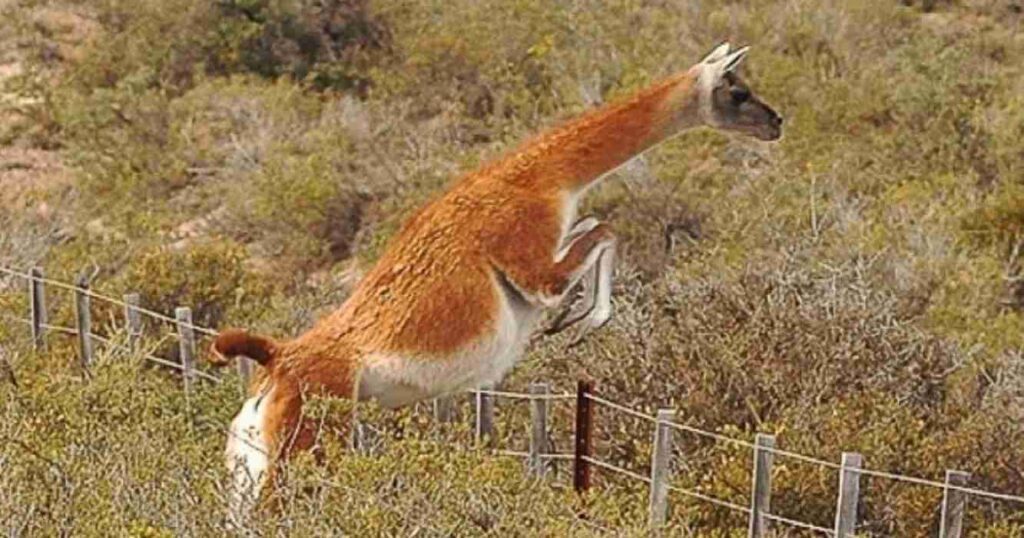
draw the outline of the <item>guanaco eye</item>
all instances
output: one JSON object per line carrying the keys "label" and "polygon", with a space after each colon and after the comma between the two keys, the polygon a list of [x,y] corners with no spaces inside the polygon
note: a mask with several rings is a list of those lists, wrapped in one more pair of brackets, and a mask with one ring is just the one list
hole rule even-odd
{"label": "guanaco eye", "polygon": [[750,98],[750,93],[747,88],[739,87],[733,87],[731,91],[732,100],[738,104],[745,102]]}

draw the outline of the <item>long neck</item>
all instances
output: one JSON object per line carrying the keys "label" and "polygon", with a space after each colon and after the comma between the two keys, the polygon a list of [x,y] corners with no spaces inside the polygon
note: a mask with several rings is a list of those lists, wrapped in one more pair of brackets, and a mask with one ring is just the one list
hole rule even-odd
{"label": "long neck", "polygon": [[700,123],[697,94],[698,88],[696,70],[690,70],[657,83],[630,96],[587,113],[528,141],[517,151],[488,168],[506,181],[530,188],[556,188],[573,192],[581,190],[643,151],[681,131]]}

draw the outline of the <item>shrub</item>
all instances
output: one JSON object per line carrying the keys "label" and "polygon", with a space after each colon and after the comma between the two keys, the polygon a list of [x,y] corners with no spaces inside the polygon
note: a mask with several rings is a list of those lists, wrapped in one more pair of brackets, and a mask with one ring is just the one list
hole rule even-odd
{"label": "shrub", "polygon": [[[225,481],[222,458],[225,426],[236,406],[237,384],[196,384],[190,398],[184,398],[178,378],[160,375],[146,368],[142,355],[101,352],[88,382],[69,374],[27,375],[18,390],[0,382],[0,395],[5,401],[0,422],[0,457],[9,462],[0,478],[5,495],[0,498],[0,516],[7,525],[30,532],[62,531],[71,534],[87,534],[93,530],[147,536],[238,533],[229,526],[224,509],[229,486]],[[340,439],[325,439],[325,450],[332,465],[326,469],[301,458],[289,468],[288,482],[278,492],[277,511],[241,522],[245,532],[310,534],[405,535],[420,533],[521,535],[536,533],[581,536],[602,535],[601,528],[617,528],[625,535],[644,536],[643,491],[595,491],[584,508],[569,488],[548,488],[524,479],[519,461],[491,457],[483,450],[451,444],[448,435],[409,428],[380,455],[350,455]],[[21,364],[27,373],[47,361],[35,360]],[[588,520],[576,517],[585,507]]]}
{"label": "shrub", "polygon": [[325,3],[306,0],[231,0],[197,3],[177,0],[132,2],[106,0],[92,5],[98,26],[91,37],[71,61],[71,80],[79,90],[87,93],[99,88],[114,88],[131,79],[145,87],[179,94],[188,89],[202,76],[249,72],[272,78],[289,76],[297,80],[309,80],[318,87],[339,89],[364,88],[369,83],[361,68],[369,53],[387,47],[387,31],[363,0],[349,0]]}
{"label": "shrub", "polygon": [[269,256],[295,261],[301,266],[315,266],[348,258],[352,254],[356,237],[363,224],[365,206],[369,200],[367,194],[344,182],[345,176],[339,178],[329,161],[315,155],[305,156],[286,156],[275,162],[267,163],[255,181],[249,226],[257,233]]}
{"label": "shrub", "polygon": [[368,73],[372,52],[388,49],[390,41],[388,29],[374,13],[366,0],[344,0],[329,2],[316,2],[308,0],[226,0],[219,4],[223,21],[218,31],[226,44],[220,45],[218,52],[227,51],[230,57],[221,59],[229,67],[234,60],[247,70],[271,78],[287,75],[298,80],[307,80],[318,88],[353,89],[364,94],[371,83]]}
{"label": "shrub", "polygon": [[140,293],[143,306],[162,312],[173,312],[177,306],[188,306],[192,308],[194,324],[210,327],[218,327],[230,316],[235,323],[247,322],[258,317],[261,306],[273,289],[268,280],[261,279],[245,268],[245,249],[236,243],[211,241],[180,251],[164,247],[142,253],[137,262],[128,266],[124,279],[124,288]]}

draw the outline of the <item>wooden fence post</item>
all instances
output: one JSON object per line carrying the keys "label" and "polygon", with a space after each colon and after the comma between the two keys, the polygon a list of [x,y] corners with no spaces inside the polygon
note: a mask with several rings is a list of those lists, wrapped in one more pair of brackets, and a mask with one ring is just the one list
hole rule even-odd
{"label": "wooden fence post", "polygon": [[751,507],[748,537],[753,538],[762,538],[767,535],[769,527],[769,520],[764,516],[770,513],[771,481],[771,470],[773,462],[773,454],[770,450],[775,448],[775,436],[757,433],[753,461]]}
{"label": "wooden fence post", "polygon": [[47,316],[45,302],[44,282],[42,282],[43,274],[43,270],[38,267],[33,267],[30,271],[31,279],[29,283],[29,287],[31,311],[31,331],[34,351],[42,351],[45,347],[45,325],[47,321]]}
{"label": "wooden fence post", "polygon": [[252,372],[252,362],[247,358],[243,356],[236,357],[237,362],[236,366],[240,381],[240,388],[243,396],[247,396]]}
{"label": "wooden fence post", "polygon": [[181,359],[184,388],[186,395],[190,392],[194,374],[195,340],[195,335],[192,320],[192,313],[190,307],[177,307],[175,310],[175,318],[177,322],[177,330],[179,337],[179,348]]}
{"label": "wooden fence post", "polygon": [[588,459],[592,457],[593,411],[593,402],[587,397],[594,391],[594,382],[587,380],[579,380],[577,387],[575,430],[574,459],[574,475],[573,480],[574,488],[577,493],[584,493],[591,487],[591,471]]}
{"label": "wooden fence post", "polygon": [[673,430],[669,423],[675,419],[675,411],[668,409],[658,409],[651,464],[651,475],[649,505],[649,525],[653,531],[664,525],[667,513],[669,487],[671,479],[671,462],[673,447]]}
{"label": "wooden fence post", "polygon": [[532,383],[529,387],[529,393],[535,397],[531,399],[531,432],[529,444],[528,469],[530,474],[542,478],[546,473],[548,460],[543,456],[547,451],[547,433],[548,400],[546,396],[551,392],[548,383]]}
{"label": "wooden fence post", "polygon": [[372,453],[372,448],[377,444],[377,437],[368,424],[363,421],[359,420],[358,409],[358,403],[353,403],[353,410],[351,424],[351,432],[349,436],[349,446],[352,451],[356,453],[367,455]]}
{"label": "wooden fence post", "polygon": [[91,333],[91,320],[90,297],[88,293],[90,284],[88,275],[84,272],[76,278],[75,296],[77,333],[79,342],[80,354],[80,362],[83,368],[88,369],[92,362],[93,357],[93,353]]}
{"label": "wooden fence post", "polygon": [[489,394],[478,391],[475,394],[475,406],[476,410],[475,427],[475,432],[477,443],[490,443],[493,436],[494,420],[494,398]]}
{"label": "wooden fence post", "polygon": [[857,453],[847,453],[843,452],[840,472],[839,491],[834,531],[836,538],[847,538],[852,537],[855,531],[860,489],[860,470],[863,464],[863,457]]}
{"label": "wooden fence post", "polygon": [[453,421],[454,415],[454,403],[450,395],[444,395],[433,400],[433,408],[435,420],[440,423],[449,423]]}
{"label": "wooden fence post", "polygon": [[966,493],[960,490],[948,488],[954,486],[965,487],[970,474],[966,472],[954,470],[947,470],[945,481],[947,486],[944,490],[941,515],[939,538],[960,538],[963,532],[963,520],[966,509],[968,497]]}
{"label": "wooden fence post", "polygon": [[126,322],[126,326],[129,348],[134,351],[139,349],[142,332],[142,321],[140,312],[136,309],[140,304],[140,295],[137,293],[128,293],[123,295],[123,300],[125,304],[124,311]]}

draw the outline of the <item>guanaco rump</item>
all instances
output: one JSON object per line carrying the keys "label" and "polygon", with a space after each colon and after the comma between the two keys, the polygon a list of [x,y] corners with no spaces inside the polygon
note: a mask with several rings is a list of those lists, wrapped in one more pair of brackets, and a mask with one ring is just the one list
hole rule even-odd
{"label": "guanaco rump", "polygon": [[222,332],[213,345],[215,363],[244,355],[266,369],[232,424],[225,454],[235,487],[234,513],[251,508],[276,467],[294,452],[312,447],[316,432],[301,419],[303,401],[314,395],[331,395],[356,400],[376,399],[383,407],[394,408],[461,390],[490,385],[500,380],[522,354],[545,309],[558,306],[584,280],[586,292],[574,311],[558,320],[558,330],[576,324],[579,336],[603,325],[612,314],[611,291],[616,239],[610,227],[591,216],[577,220],[577,207],[583,195],[602,178],[638,154],[687,129],[702,126],[734,131],[769,141],[781,138],[782,117],[752,94],[734,71],[749,49],[730,50],[728,43],[718,46],[698,64],[619,101],[597,108],[531,139],[511,153],[465,175],[446,192],[412,215],[381,257],[342,306],[292,341],[280,342],[235,329]]}

